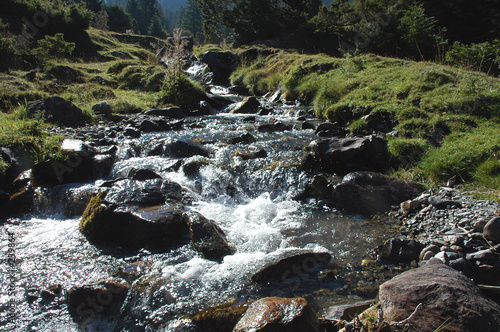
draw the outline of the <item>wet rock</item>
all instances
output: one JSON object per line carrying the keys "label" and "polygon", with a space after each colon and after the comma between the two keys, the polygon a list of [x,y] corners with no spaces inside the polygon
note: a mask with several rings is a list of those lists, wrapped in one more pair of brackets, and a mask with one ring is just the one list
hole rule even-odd
{"label": "wet rock", "polygon": [[102,101],[104,102],[100,102],[92,106],[92,110],[97,114],[99,114],[107,116],[111,115],[113,110],[112,109],[111,105],[109,103]]}
{"label": "wet rock", "polygon": [[126,126],[128,127],[124,128],[124,136],[131,138],[140,138],[141,134],[141,131],[131,126]]}
{"label": "wet rock", "polygon": [[301,129],[304,130],[311,129],[315,129],[315,126],[309,122],[305,121],[304,120],[301,124]]}
{"label": "wet rock", "polygon": [[265,150],[261,149],[260,149],[257,151],[240,152],[236,154],[243,160],[250,160],[262,158],[267,158],[267,153]]}
{"label": "wet rock", "polygon": [[236,250],[228,242],[224,232],[213,220],[209,220],[199,213],[194,211],[192,211],[187,213],[189,220],[189,229],[192,243],[195,249],[202,254],[204,258],[212,260],[221,261],[223,260],[224,256],[234,254]]}
{"label": "wet rock", "polygon": [[106,281],[96,285],[75,286],[69,289],[67,293],[67,302],[71,314],[78,319],[90,322],[100,315],[118,315],[121,306],[124,301],[129,288],[125,282],[114,281]]}
{"label": "wet rock", "polygon": [[152,263],[147,261],[140,261],[120,266],[118,269],[113,275],[124,280],[129,283],[131,283],[143,275],[151,267]]}
{"label": "wet rock", "polygon": [[414,260],[418,261],[420,256],[421,251],[424,249],[424,245],[414,240],[404,239],[396,239],[394,238],[387,241],[376,249],[377,253],[379,259],[392,261],[395,262],[410,262]]}
{"label": "wet rock", "polygon": [[186,158],[191,157],[197,155],[207,157],[210,155],[210,152],[197,143],[180,140],[170,142],[163,145],[163,149],[162,154],[168,156],[175,158]]}
{"label": "wet rock", "polygon": [[215,113],[215,111],[213,107],[206,101],[200,101],[200,103],[198,109],[195,111],[190,113],[190,115],[199,116],[207,116],[214,115]]}
{"label": "wet rock", "polygon": [[[196,331],[213,332],[232,332],[235,326],[244,314],[248,307],[246,303],[241,304],[233,303],[226,304],[207,309],[191,317],[188,322],[189,326],[195,326]],[[178,331],[189,331],[189,328],[182,328]]]}
{"label": "wet rock", "polygon": [[333,138],[313,141],[308,147],[313,154],[315,163],[314,167],[319,170],[330,173],[344,173],[363,170],[381,171],[388,166],[388,160],[389,156],[385,140],[376,136],[368,136],[360,138]]}
{"label": "wet rock", "polygon": [[243,117],[242,122],[247,123],[254,123],[256,121],[256,117],[254,116],[249,116],[244,118]]}
{"label": "wet rock", "polygon": [[153,116],[157,116],[164,117],[170,119],[184,119],[186,116],[185,112],[180,108],[178,107],[168,107],[170,108],[156,109],[152,109],[150,110],[145,112],[146,115]]}
{"label": "wet rock", "polygon": [[356,172],[345,175],[341,183],[333,187],[330,198],[333,205],[349,213],[355,213],[365,215],[381,214],[390,211],[393,206],[397,206],[403,201],[410,199],[418,195],[423,190],[422,186],[418,184],[389,177],[381,174],[369,172]]}
{"label": "wet rock", "polygon": [[43,104],[43,107],[40,108],[41,105],[30,104],[28,108],[28,117],[31,118],[39,114],[48,122],[62,126],[73,127],[80,127],[85,126],[87,119],[82,110],[69,101],[57,96],[46,98]]}
{"label": "wet rock", "polygon": [[182,166],[183,173],[189,178],[192,178],[198,176],[200,171],[201,167],[205,166],[209,164],[209,162],[207,159],[200,156],[195,156],[190,160],[185,162]]}
{"label": "wet rock", "polygon": [[418,326],[418,331],[433,331],[444,323],[447,330],[468,332],[479,331],[497,331],[500,324],[500,306],[484,296],[477,286],[469,279],[459,272],[441,263],[437,260],[432,260],[424,266],[414,270],[407,271],[380,286],[379,297],[383,312],[386,321],[400,321],[409,317],[420,303],[422,307],[415,313],[411,321],[412,326]]}
{"label": "wet rock", "polygon": [[140,131],[145,133],[156,132],[161,132],[165,130],[157,123],[155,121],[146,119],[146,120],[141,121],[138,127]]}
{"label": "wet rock", "polygon": [[131,249],[150,248],[161,251],[168,251],[177,246],[186,242],[189,238],[188,220],[176,204],[140,207],[111,205],[105,201],[102,193],[90,200],[80,222],[79,230],[91,242],[102,246],[116,245]]}
{"label": "wet rock", "polygon": [[2,209],[2,213],[0,213],[0,217],[10,217],[21,216],[32,211],[34,207],[35,199],[35,191],[31,181],[28,181],[26,184],[13,191],[10,196],[9,200],[5,205],[5,209]]}
{"label": "wet rock", "polygon": [[496,217],[494,218],[493,218],[486,224],[484,228],[483,233],[484,236],[487,240],[492,241],[497,244],[500,244],[500,217]]}
{"label": "wet rock", "polygon": [[241,136],[229,139],[228,142],[230,144],[236,144],[240,143],[245,144],[250,144],[256,142],[256,138],[250,134],[248,133],[245,134]]}
{"label": "wet rock", "polygon": [[162,179],[162,177],[155,172],[149,169],[141,169],[137,170],[133,169],[134,170],[131,170],[128,176],[130,178],[134,180],[142,181],[156,179]]}
{"label": "wet rock", "polygon": [[254,97],[249,97],[244,99],[244,100],[229,107],[231,112],[231,113],[238,114],[254,114],[258,113],[260,105],[260,102]]}
{"label": "wet rock", "polygon": [[288,299],[273,297],[269,297],[258,300],[252,303],[244,315],[234,328],[233,332],[270,331],[310,332],[319,331],[319,323],[317,318],[307,302],[304,298],[292,298]]}
{"label": "wet rock", "polygon": [[230,93],[239,95],[244,96],[250,96],[251,94],[248,88],[244,86],[239,85],[235,86],[231,86],[227,89]]}
{"label": "wet rock", "polygon": [[84,183],[105,176],[110,172],[114,159],[111,155],[97,155],[95,148],[80,140],[67,139],[62,142],[61,150],[64,156],[61,160],[45,161],[34,165],[32,170],[31,177],[35,186],[52,186],[69,183]]}
{"label": "wet rock", "polygon": [[303,278],[307,274],[313,274],[318,272],[318,270],[328,264],[332,257],[327,253],[312,253],[314,252],[298,253],[292,252],[290,256],[282,259],[275,263],[271,263],[265,266],[258,272],[253,275],[251,279],[258,282],[266,282],[272,279],[278,279],[285,282],[298,278]]}
{"label": "wet rock", "polygon": [[167,198],[176,201],[181,201],[182,197],[182,188],[176,183],[158,178],[153,178],[155,179],[137,181],[129,179],[121,180],[114,182],[112,188],[107,193],[105,200],[108,203],[116,205],[127,205],[154,206],[164,204]]}
{"label": "wet rock", "polygon": [[275,122],[273,123],[263,124],[258,126],[258,131],[261,132],[281,132],[285,131],[290,130],[293,128],[280,122]]}
{"label": "wet rock", "polygon": [[237,67],[239,65],[239,61],[238,56],[231,52],[208,51],[200,56],[200,61],[206,63],[209,67],[211,72],[213,72],[212,84],[220,84],[224,85],[228,82],[229,76]]}
{"label": "wet rock", "polygon": [[354,303],[350,304],[338,305],[333,306],[327,309],[326,317],[329,319],[350,321],[367,309],[372,305],[373,301],[361,301]]}

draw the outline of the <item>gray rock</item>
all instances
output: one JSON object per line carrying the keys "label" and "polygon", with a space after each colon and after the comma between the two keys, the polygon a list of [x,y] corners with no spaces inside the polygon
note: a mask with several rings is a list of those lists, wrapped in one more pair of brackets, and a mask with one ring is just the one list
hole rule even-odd
{"label": "gray rock", "polygon": [[422,186],[418,184],[388,177],[381,174],[369,172],[355,172],[346,175],[343,179],[341,183],[330,189],[330,195],[329,199],[334,206],[347,212],[365,215],[371,215],[384,213],[390,211],[393,206],[397,206],[403,201],[410,199],[418,195],[422,191]]}
{"label": "gray rock", "polygon": [[279,331],[286,332],[319,332],[319,323],[317,318],[307,302],[304,298],[292,298],[288,299],[273,297],[269,297],[258,300],[251,304],[247,311],[234,328],[233,332]]}
{"label": "gray rock", "polygon": [[253,97],[249,97],[244,99],[244,100],[233,105],[229,106],[230,112],[236,114],[257,114],[261,105],[257,98]]}
{"label": "gray rock", "polygon": [[244,144],[248,144],[256,142],[256,138],[250,134],[248,133],[241,136],[229,139],[228,142],[230,144],[236,144],[240,143]]}
{"label": "gray rock", "polygon": [[443,264],[438,260],[433,259],[422,267],[402,273],[382,285],[379,291],[379,297],[385,321],[400,321],[409,317],[415,310],[418,304],[422,305],[412,318],[411,324],[418,327],[418,330],[424,332],[433,331],[444,323],[447,330],[469,332],[479,331],[490,332],[498,331],[500,324],[500,306],[491,300],[485,297],[475,284],[461,273]]}
{"label": "gray rock", "polygon": [[141,134],[141,131],[131,126],[126,126],[128,127],[124,128],[124,134],[126,137],[133,138],[140,138]]}
{"label": "gray rock", "polygon": [[97,114],[107,115],[111,115],[112,113],[112,108],[110,104],[106,102],[102,101],[92,106],[92,110]]}
{"label": "gray rock", "polygon": [[270,263],[262,268],[258,272],[253,275],[251,279],[258,282],[266,282],[272,279],[278,279],[284,283],[291,282],[296,282],[298,278],[306,278],[307,273],[313,275],[318,272],[319,269],[329,263],[332,257],[329,253],[298,252],[286,253],[287,257],[283,258],[277,262]]}
{"label": "gray rock", "polygon": [[156,109],[152,109],[145,112],[146,115],[153,116],[157,116],[164,117],[170,119],[184,119],[186,116],[186,114],[181,108],[177,107],[168,107],[170,108]]}
{"label": "gray rock", "polygon": [[87,119],[82,110],[69,101],[61,97],[55,96],[47,98],[41,105],[40,101],[28,103],[28,117],[34,117],[40,114],[47,122],[60,125],[60,126],[75,127],[80,127],[85,126]]}
{"label": "gray rock", "polygon": [[387,145],[384,139],[376,136],[367,136],[360,138],[333,138],[313,141],[309,146],[314,158],[313,168],[322,171],[330,173],[339,173],[343,174],[354,171],[380,171],[384,169],[388,166],[389,155],[387,149]]}
{"label": "gray rock", "polygon": [[493,218],[486,224],[484,228],[483,233],[484,236],[487,240],[492,241],[497,244],[500,244],[500,217],[496,217],[494,218]]}
{"label": "gray rock", "polygon": [[413,240],[405,239],[390,239],[380,246],[377,249],[378,258],[395,262],[410,262],[414,260],[419,260],[420,254],[424,246],[423,244]]}

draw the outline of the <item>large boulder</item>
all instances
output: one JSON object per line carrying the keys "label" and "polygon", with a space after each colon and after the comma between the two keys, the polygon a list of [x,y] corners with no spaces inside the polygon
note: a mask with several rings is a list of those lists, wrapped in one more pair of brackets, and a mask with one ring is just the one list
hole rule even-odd
{"label": "large boulder", "polygon": [[240,114],[257,114],[259,110],[260,105],[261,105],[257,98],[253,97],[249,97],[247,98],[246,98],[242,101],[229,106],[229,109],[231,113]]}
{"label": "large boulder", "polygon": [[313,156],[313,160],[308,160],[308,163],[303,165],[306,169],[314,169],[329,173],[338,173],[343,174],[355,171],[382,171],[388,166],[389,156],[386,141],[378,136],[371,135],[365,137],[343,138],[336,137],[327,139],[315,140],[308,146]]}
{"label": "large boulder", "polygon": [[229,83],[229,75],[237,68],[239,64],[239,60],[237,55],[231,52],[207,51],[200,57],[200,61],[206,63],[213,74],[212,83],[215,84],[220,84],[224,85]]}
{"label": "large boulder", "polygon": [[62,126],[73,127],[78,127],[85,126],[87,118],[81,109],[76,106],[70,101],[66,100],[61,97],[56,96],[47,98],[42,105],[36,102],[32,103],[28,103],[28,117],[33,117],[41,115],[47,122]]}
{"label": "large boulder", "polygon": [[183,209],[181,188],[177,184],[160,179],[140,181],[129,180],[116,181],[108,192],[102,192],[90,200],[80,222],[79,228],[81,233],[85,235],[89,241],[101,245],[117,245],[133,249],[146,247],[164,251],[189,241],[189,232],[188,221]]}
{"label": "large boulder", "polygon": [[225,256],[234,254],[236,250],[228,242],[224,232],[213,220],[209,220],[199,213],[194,211],[192,211],[187,213],[189,220],[189,229],[192,243],[195,249],[201,253],[204,258],[218,261],[222,261]]}
{"label": "large boulder", "polygon": [[[500,324],[500,306],[491,300],[485,297],[478,287],[469,279],[459,272],[435,259],[432,259],[423,267],[405,272],[384,283],[380,288],[379,297],[385,320],[390,322],[404,320],[414,313],[409,323],[420,331],[434,331],[441,326],[446,326],[446,331],[453,331],[472,332],[476,331],[489,332],[498,331]],[[421,305],[417,311],[417,305]]]}
{"label": "large boulder", "polygon": [[272,332],[319,332],[319,323],[317,318],[307,302],[304,298],[288,298],[269,297],[258,300],[251,304],[247,311],[234,328],[233,332],[267,331]]}
{"label": "large boulder", "polygon": [[290,282],[297,282],[297,278],[303,279],[312,274],[317,274],[320,269],[330,262],[331,258],[332,258],[330,254],[326,253],[302,252],[296,252],[292,251],[291,253],[287,253],[287,257],[285,257],[276,262],[270,263],[261,268],[258,272],[253,275],[251,279],[258,282],[267,282],[274,279],[285,283]]}
{"label": "large boulder", "polygon": [[107,155],[99,155],[95,149],[83,141],[79,140],[67,139],[62,142],[61,150],[63,157],[57,160],[49,160],[41,162],[33,166],[32,173],[33,184],[36,186],[51,186],[70,183],[84,183],[108,175],[114,162],[113,156]]}
{"label": "large boulder", "polygon": [[402,202],[418,196],[423,191],[423,187],[416,183],[401,180],[389,177],[381,174],[370,172],[354,172],[346,175],[339,185],[330,186],[329,198],[332,202],[334,206],[347,212],[364,215],[368,215],[381,214],[390,211],[394,206],[398,206]]}

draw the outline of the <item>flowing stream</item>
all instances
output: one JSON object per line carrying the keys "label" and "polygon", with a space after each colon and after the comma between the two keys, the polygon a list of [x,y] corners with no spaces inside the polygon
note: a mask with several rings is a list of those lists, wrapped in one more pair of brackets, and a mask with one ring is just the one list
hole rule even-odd
{"label": "flowing stream", "polygon": [[[130,169],[148,168],[164,177],[180,184],[191,198],[186,210],[194,210],[215,221],[225,232],[236,253],[225,257],[221,263],[204,259],[188,244],[165,254],[142,250],[131,252],[120,248],[106,252],[89,243],[78,229],[80,216],[71,213],[73,204],[85,204],[105,178],[92,183],[61,186],[39,192],[40,205],[37,214],[20,219],[12,219],[0,226],[1,240],[0,250],[4,254],[8,249],[7,232],[15,235],[16,268],[12,271],[3,256],[0,266],[0,316],[7,317],[10,284],[15,283],[17,327],[13,328],[2,318],[0,329],[26,331],[87,331],[138,330],[189,331],[185,318],[207,308],[228,302],[241,303],[265,296],[274,295],[286,297],[305,296],[320,316],[326,313],[331,305],[373,298],[376,294],[376,286],[396,273],[393,268],[372,263],[372,249],[395,233],[391,220],[373,220],[355,216],[346,216],[314,200],[302,202],[293,199],[313,176],[300,170],[299,166],[306,146],[317,137],[312,129],[300,130],[295,114],[306,114],[307,110],[296,106],[272,105],[272,115],[255,116],[255,121],[248,122],[248,116],[228,114],[221,110],[214,116],[187,119],[183,130],[144,134],[138,139],[124,139],[119,142],[118,160],[114,165],[109,179],[127,176]],[[142,285],[145,293],[151,291],[155,300],[140,298],[129,299],[121,316],[107,317],[82,324],[70,314],[63,295],[51,301],[40,297],[40,292],[53,285],[61,285],[64,291],[75,285],[93,284],[111,277],[134,262],[139,262],[148,267],[134,285]],[[276,262],[286,253],[306,249],[316,252],[329,252],[333,258],[330,263],[322,266],[318,275],[305,276],[283,284],[261,284],[251,281],[251,276],[269,262]],[[213,155],[204,161],[198,175],[190,176],[174,166],[179,160],[174,158],[145,156],[142,148],[162,139],[180,139],[202,143]],[[257,130],[258,124],[267,123],[272,118],[291,126],[292,130],[276,133],[262,133]],[[256,143],[228,145],[227,140],[247,133],[254,135]],[[243,160],[238,154],[261,149],[267,152],[266,158]],[[223,88],[213,88],[212,92],[227,93]],[[201,157],[190,157],[195,161]]]}

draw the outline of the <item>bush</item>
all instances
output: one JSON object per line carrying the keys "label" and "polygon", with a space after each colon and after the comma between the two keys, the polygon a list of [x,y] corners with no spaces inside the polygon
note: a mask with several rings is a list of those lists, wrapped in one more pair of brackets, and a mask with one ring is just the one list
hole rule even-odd
{"label": "bush", "polygon": [[481,71],[491,75],[500,75],[500,41],[496,41],[492,43],[487,42],[483,43],[466,45],[456,41],[451,48],[446,54],[446,59],[451,65],[459,66]]}
{"label": "bush", "polygon": [[205,99],[206,95],[203,89],[199,84],[195,82],[183,75],[179,79],[165,82],[163,88],[160,94],[159,101],[162,104],[170,104],[183,107],[194,108],[198,106],[200,101]]}
{"label": "bush", "polygon": [[56,58],[68,56],[74,51],[75,47],[75,43],[69,42],[64,41],[64,34],[58,33],[53,36],[45,36],[45,38],[38,41],[38,47],[35,52],[43,56],[53,56]]}

